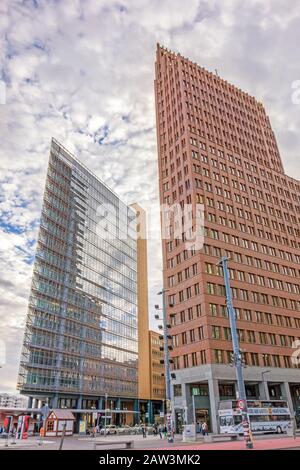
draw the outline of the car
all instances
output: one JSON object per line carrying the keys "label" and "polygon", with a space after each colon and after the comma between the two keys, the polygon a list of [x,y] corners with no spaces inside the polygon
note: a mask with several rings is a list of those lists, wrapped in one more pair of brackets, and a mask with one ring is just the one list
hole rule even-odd
{"label": "car", "polygon": [[126,434],[127,432],[128,434],[128,429],[124,427],[118,427],[117,430],[117,434],[122,435]]}
{"label": "car", "polygon": [[137,424],[131,428],[131,434],[137,435],[138,434],[142,434],[142,427],[139,425]]}
{"label": "car", "polygon": [[100,431],[100,435],[110,435],[117,434],[117,427],[114,425],[107,425],[106,428],[102,428]]}

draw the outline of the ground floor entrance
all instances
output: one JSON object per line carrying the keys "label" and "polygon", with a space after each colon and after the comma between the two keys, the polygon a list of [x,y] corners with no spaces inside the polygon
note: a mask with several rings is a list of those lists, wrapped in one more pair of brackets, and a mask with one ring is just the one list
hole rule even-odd
{"label": "ground floor entrance", "polygon": [[[221,404],[224,408],[224,401],[233,402],[238,399],[238,392],[235,371],[221,366],[206,365],[190,370],[190,377],[185,369],[182,375],[180,370],[176,370],[176,382],[174,386],[174,403],[176,412],[176,424],[177,430],[183,423],[190,424],[195,424],[197,432],[201,431],[202,422],[207,422],[209,432],[220,433],[221,414],[219,412]],[[253,368],[249,367],[245,372],[245,388],[247,400],[251,402],[259,401],[264,402],[281,401],[283,408],[285,403],[291,417],[295,419],[297,427],[300,428],[300,380],[298,371],[283,371],[275,369]],[[200,377],[209,377],[201,381],[192,380]],[[219,374],[227,378],[217,378]],[[182,416],[180,410],[184,410]]]}
{"label": "ground floor entrance", "polygon": [[201,431],[202,433],[202,424],[205,423],[208,425],[208,432],[211,432],[210,421],[210,414],[209,409],[196,409],[195,412],[196,432],[200,433]]}

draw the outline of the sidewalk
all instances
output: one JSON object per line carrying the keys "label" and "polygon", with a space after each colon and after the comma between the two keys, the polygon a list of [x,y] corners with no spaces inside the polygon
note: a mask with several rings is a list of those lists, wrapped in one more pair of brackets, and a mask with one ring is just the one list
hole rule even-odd
{"label": "sidewalk", "polygon": [[54,441],[44,440],[42,446],[39,445],[39,438],[35,437],[36,438],[31,438],[24,440],[16,440],[14,444],[12,444],[12,439],[10,438],[8,442],[8,446],[6,446],[6,439],[0,439],[0,449],[10,449],[10,450],[23,448],[34,447],[38,448],[43,446],[45,445],[54,444]]}
{"label": "sidewalk", "polygon": [[[300,436],[297,436],[295,440],[293,437],[274,438],[262,439],[254,439],[253,443],[254,447],[254,450],[274,450],[300,448]],[[187,446],[184,446],[185,450],[200,450],[198,451],[207,450],[251,450],[246,448],[244,440],[240,441],[223,442],[215,443],[191,443]],[[182,450],[183,446],[175,446],[171,449]]]}
{"label": "sidewalk", "polygon": [[[201,439],[194,442],[183,442],[181,435],[176,435],[175,442],[170,443],[165,439],[160,440],[159,437],[148,436],[145,440],[140,434],[135,436],[97,436],[97,438],[78,436],[66,437],[63,446],[63,450],[93,450],[95,441],[104,441],[108,444],[102,450],[110,450],[112,443],[120,441],[129,440],[134,441],[134,449],[139,450],[166,450],[170,451],[175,450],[195,450],[199,452],[207,450],[247,450],[243,440],[208,443],[204,443]],[[296,449],[300,449],[300,435],[294,439],[293,437],[273,435],[275,436],[254,436],[254,450]],[[39,444],[39,437],[31,437],[26,440],[16,441],[16,444],[12,444],[10,438],[8,447],[5,446],[6,442],[5,439],[0,439],[0,450],[25,450],[29,449],[38,450],[58,450],[61,439],[60,437],[46,438],[41,446]],[[112,448],[117,449],[117,447]]]}

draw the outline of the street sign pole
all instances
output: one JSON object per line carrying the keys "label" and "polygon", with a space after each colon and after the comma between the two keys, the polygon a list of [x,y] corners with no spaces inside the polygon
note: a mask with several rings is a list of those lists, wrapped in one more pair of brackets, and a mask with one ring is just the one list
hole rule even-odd
{"label": "street sign pole", "polygon": [[242,355],[239,346],[238,333],[237,335],[236,316],[233,306],[228,267],[228,257],[222,257],[219,264],[222,266],[225,285],[226,297],[226,302],[229,318],[233,348],[233,361],[236,369],[236,373],[238,390],[238,398],[242,408],[240,408],[242,416],[242,420],[244,432],[244,436],[247,448],[252,449],[253,447],[253,442],[249,419],[247,408],[247,400],[243,375],[243,368]]}
{"label": "street sign pole", "polygon": [[170,443],[174,442],[174,409],[173,392],[173,388],[171,382],[170,357],[169,359],[168,333],[167,323],[166,300],[166,289],[162,288],[162,303],[163,325],[164,347],[164,362],[165,366],[166,386],[166,422],[167,428],[168,442]]}

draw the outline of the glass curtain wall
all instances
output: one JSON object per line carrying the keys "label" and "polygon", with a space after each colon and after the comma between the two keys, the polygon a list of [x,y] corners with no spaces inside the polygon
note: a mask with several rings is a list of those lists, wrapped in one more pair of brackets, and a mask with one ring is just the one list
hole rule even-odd
{"label": "glass curtain wall", "polygon": [[104,396],[137,397],[137,280],[136,223],[134,211],[126,205],[92,173],[56,141],[52,140],[32,281],[20,368],[18,388],[27,395],[43,394],[57,398],[65,393],[80,396]]}

